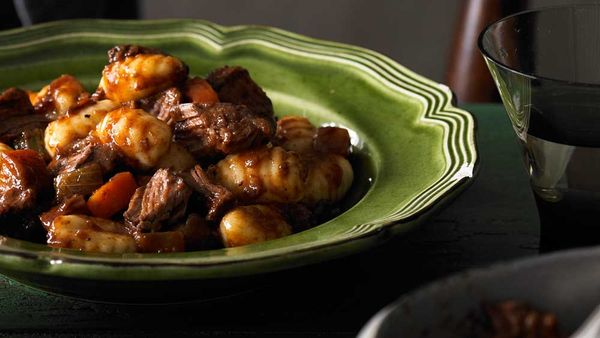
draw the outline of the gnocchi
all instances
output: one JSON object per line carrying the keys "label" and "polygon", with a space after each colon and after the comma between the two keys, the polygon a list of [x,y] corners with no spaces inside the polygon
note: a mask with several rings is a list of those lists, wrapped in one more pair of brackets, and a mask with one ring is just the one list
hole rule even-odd
{"label": "gnocchi", "polygon": [[81,83],[74,77],[70,75],[63,75],[52,82],[30,97],[34,106],[38,111],[58,117],[65,115],[70,110],[83,102],[89,98],[89,94]]}
{"label": "gnocchi", "polygon": [[277,120],[277,125],[276,138],[278,142],[284,149],[301,153],[313,152],[313,139],[315,135],[316,129],[307,118],[298,116],[287,116]]}
{"label": "gnocchi", "polygon": [[45,130],[44,137],[45,150],[53,157],[70,146],[76,140],[86,137],[91,131],[95,129],[97,124],[101,122],[107,112],[112,110],[118,106],[115,102],[108,100],[102,100],[95,104],[84,108],[77,112],[63,117],[49,123]]}
{"label": "gnocchi", "polygon": [[178,59],[174,57],[162,54],[138,54],[111,63],[104,68],[100,82],[99,87],[109,99],[120,103],[143,98],[152,95],[179,83],[185,80],[187,76],[187,67]]}
{"label": "gnocchi", "polygon": [[216,182],[231,190],[237,197],[243,200],[270,203],[274,202],[285,203],[299,202],[304,196],[304,186],[307,175],[307,169],[297,153],[288,151],[280,147],[263,147],[241,153],[230,155],[216,164],[214,174]]}
{"label": "gnocchi", "polygon": [[112,143],[117,146],[122,153],[136,166],[143,168],[150,168],[156,165],[161,158],[168,152],[171,144],[172,133],[170,127],[164,122],[140,109],[135,109],[123,107],[112,111],[105,115],[101,122],[96,126],[96,133],[102,143]]}
{"label": "gnocchi", "polygon": [[219,228],[225,247],[231,247],[245,245],[283,237],[292,233],[292,228],[285,220],[283,216],[273,207],[266,205],[248,205],[238,207],[228,212],[222,219],[220,223]]}
{"label": "gnocchi", "polygon": [[350,188],[354,178],[353,168],[347,159],[339,155],[333,154],[321,154],[309,161],[308,169],[308,173],[305,186],[305,192],[302,201],[308,204],[313,205],[319,202],[324,202],[333,203],[341,200]]}
{"label": "gnocchi", "polygon": [[135,252],[136,248],[135,239],[124,231],[124,227],[120,224],[106,219],[79,215],[63,215],[55,218],[52,223],[48,232],[48,242],[50,246],[61,248],[79,249],[85,251],[93,251],[107,253],[118,253]]}

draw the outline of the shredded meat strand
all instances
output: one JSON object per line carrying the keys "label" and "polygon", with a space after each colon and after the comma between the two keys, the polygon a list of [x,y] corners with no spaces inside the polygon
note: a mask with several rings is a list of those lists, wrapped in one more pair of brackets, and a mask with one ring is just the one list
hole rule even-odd
{"label": "shredded meat strand", "polygon": [[178,176],[170,169],[159,169],[145,186],[138,188],[134,194],[124,215],[125,220],[128,225],[142,232],[159,231],[164,224],[174,225],[180,220],[184,218],[188,201],[192,191],[184,182],[182,178]]}
{"label": "shredded meat strand", "polygon": [[48,165],[48,170],[55,175],[80,168],[87,164],[97,163],[104,173],[112,171],[121,159],[121,155],[117,147],[112,143],[102,143],[93,134],[83,139],[77,141],[66,151],[57,155]]}
{"label": "shredded meat strand", "polygon": [[218,220],[220,216],[222,216],[226,210],[230,209],[235,204],[235,199],[232,193],[226,188],[220,185],[212,183],[200,165],[197,165],[187,173],[183,173],[182,176],[187,184],[203,198],[207,205],[207,214],[206,219],[210,221]]}
{"label": "shredded meat strand", "polygon": [[275,132],[274,126],[269,119],[251,112],[246,106],[227,103],[217,103],[212,105],[192,104],[183,104],[179,106],[180,121],[175,124],[174,135],[175,140],[186,147],[195,158],[207,158],[239,152],[246,149],[267,143]]}
{"label": "shredded meat strand", "polygon": [[182,101],[182,93],[178,88],[172,87],[151,97],[139,100],[138,105],[140,108],[151,114],[171,126],[173,126],[179,119],[179,113],[178,106]]}

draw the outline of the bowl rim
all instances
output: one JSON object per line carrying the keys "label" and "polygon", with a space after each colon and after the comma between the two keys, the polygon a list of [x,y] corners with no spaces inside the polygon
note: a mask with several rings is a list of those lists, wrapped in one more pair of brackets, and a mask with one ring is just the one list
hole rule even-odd
{"label": "bowl rim", "polygon": [[[453,106],[453,94],[447,86],[435,82],[413,72],[385,56],[364,48],[308,37],[273,27],[258,25],[221,26],[207,21],[190,19],[133,20],[79,19],[57,21],[0,32],[0,55],[5,51],[61,39],[101,36],[112,36],[121,37],[127,34],[120,32],[99,33],[98,27],[105,27],[115,24],[124,25],[131,29],[158,24],[181,27],[181,34],[202,39],[220,51],[237,44],[248,43],[257,43],[307,56],[322,57],[332,62],[344,62],[376,78],[388,89],[401,92],[419,100],[424,106],[418,120],[435,123],[443,126],[443,141],[440,147],[445,159],[445,170],[434,183],[423,189],[398,213],[382,221],[378,219],[349,230],[343,235],[324,241],[311,242],[289,247],[266,250],[250,255],[226,256],[222,259],[199,259],[178,257],[174,254],[139,254],[126,256],[94,254],[79,254],[71,250],[50,249],[35,251],[19,245],[21,241],[0,236],[0,269],[5,269],[72,277],[119,280],[189,278],[214,278],[275,271],[343,256],[361,250],[385,240],[395,234],[409,230],[471,183],[479,168],[479,159],[475,139],[475,121],[471,113]],[[62,29],[64,33],[47,36],[48,32]],[[114,270],[134,272],[114,275]]]}
{"label": "bowl rim", "polygon": [[562,11],[568,9],[576,9],[594,7],[600,9],[600,4],[587,3],[573,4],[548,6],[520,11],[506,16],[487,24],[483,30],[479,34],[477,40],[477,46],[484,60],[492,63],[498,67],[505,70],[531,80],[541,80],[554,82],[572,86],[589,87],[593,88],[600,87],[600,83],[595,83],[577,82],[549,77],[541,75],[526,73],[513,68],[496,59],[484,48],[483,43],[484,37],[490,28],[498,24],[515,18],[520,16],[543,12],[558,11]]}
{"label": "bowl rim", "polygon": [[477,285],[477,281],[487,281],[499,276],[503,278],[510,272],[530,271],[543,266],[558,265],[562,266],[563,263],[587,261],[597,261],[600,256],[600,247],[581,247],[539,255],[527,256],[505,261],[500,261],[484,267],[479,267],[457,272],[445,277],[434,280],[403,295],[377,312],[363,325],[358,336],[360,338],[374,338],[379,336],[381,330],[386,326],[389,316],[399,311],[405,311],[407,305],[416,304],[413,300],[426,298],[431,295],[438,293],[442,290],[454,290],[456,286],[467,285],[471,286]]}

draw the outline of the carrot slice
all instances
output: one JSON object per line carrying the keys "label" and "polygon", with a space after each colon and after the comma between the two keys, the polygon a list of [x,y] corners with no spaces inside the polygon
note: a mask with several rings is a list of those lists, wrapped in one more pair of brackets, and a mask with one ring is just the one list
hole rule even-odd
{"label": "carrot slice", "polygon": [[212,104],[220,101],[217,94],[206,80],[198,77],[195,77],[187,80],[185,87],[185,95],[191,102],[196,103]]}
{"label": "carrot slice", "polygon": [[27,93],[29,99],[32,105],[35,105],[37,102],[37,98],[38,92],[36,92],[28,90]]}
{"label": "carrot slice", "polygon": [[137,187],[136,181],[133,175],[129,172],[122,172],[116,174],[107,182],[95,191],[90,197],[87,202],[87,207],[93,216],[105,218],[110,218],[118,212],[126,208]]}

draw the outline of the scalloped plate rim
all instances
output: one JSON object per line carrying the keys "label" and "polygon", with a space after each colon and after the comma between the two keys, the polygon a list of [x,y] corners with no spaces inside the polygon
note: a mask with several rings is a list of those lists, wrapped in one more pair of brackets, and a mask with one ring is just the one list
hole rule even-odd
{"label": "scalloped plate rim", "polygon": [[[97,22],[103,24],[117,22],[140,27],[156,23],[168,25],[183,25],[187,27],[206,27],[220,33],[220,50],[227,48],[228,34],[251,31],[255,35],[254,39],[260,39],[261,34],[273,34],[277,37],[295,39],[303,43],[319,45],[333,49],[339,48],[356,53],[353,57],[375,58],[398,73],[395,77],[388,71],[387,75],[398,81],[408,78],[418,85],[436,91],[443,96],[443,104],[426,116],[427,112],[421,113],[419,117],[420,122],[444,113],[462,116],[467,122],[459,126],[465,129],[465,133],[455,137],[456,142],[470,152],[468,165],[471,172],[453,182],[421,207],[404,218],[387,221],[380,221],[368,231],[343,237],[338,236],[333,240],[304,243],[309,245],[303,247],[298,245],[261,251],[252,255],[226,256],[224,261],[211,261],[205,258],[195,258],[187,258],[179,263],[167,254],[153,255],[145,255],[142,261],[128,257],[124,259],[115,255],[108,257],[89,255],[78,256],[55,251],[37,251],[0,245],[0,266],[12,266],[2,255],[18,256],[27,260],[42,260],[51,262],[52,269],[45,269],[38,272],[61,275],[59,269],[79,265],[96,265],[109,269],[119,266],[140,269],[165,266],[196,270],[210,267],[264,260],[283,260],[278,254],[285,254],[287,258],[298,253],[303,255],[320,252],[325,248],[344,245],[349,242],[385,237],[383,233],[388,231],[401,232],[409,230],[415,226],[430,209],[434,208],[471,183],[480,166],[475,139],[475,121],[470,113],[452,105],[452,94],[449,88],[419,75],[390,59],[374,51],[346,44],[317,39],[290,32],[277,28],[260,25],[221,26],[204,20],[180,19],[134,21],[128,20],[98,20],[80,19],[51,22],[26,28],[16,29],[0,32],[0,39],[10,36],[16,39],[20,36],[27,44],[39,43],[43,38],[23,39],[29,32],[41,31],[46,28],[59,28],[71,24],[84,24]],[[0,51],[14,49],[14,45],[0,45]],[[450,141],[449,131],[445,131],[443,138],[445,145]],[[282,267],[274,268],[270,267],[265,271],[272,271],[286,268]],[[439,186],[441,178],[429,187]],[[423,93],[411,93],[418,97],[424,97]],[[124,32],[113,32],[108,34],[124,35]],[[466,136],[466,142],[459,141]],[[446,168],[452,164],[446,161]],[[252,39],[243,38],[239,41]],[[195,275],[189,278],[199,277]],[[51,261],[60,262],[55,264]]]}

